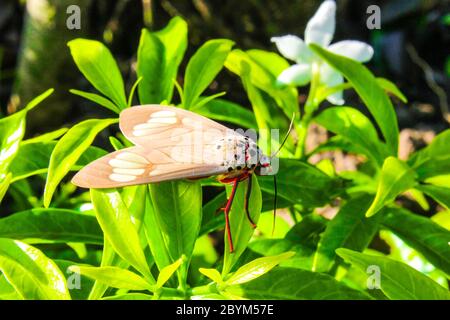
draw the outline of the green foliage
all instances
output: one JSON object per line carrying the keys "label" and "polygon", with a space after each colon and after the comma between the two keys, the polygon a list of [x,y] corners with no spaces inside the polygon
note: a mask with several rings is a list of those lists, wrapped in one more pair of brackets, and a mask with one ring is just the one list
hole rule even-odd
{"label": "green foliage", "polygon": [[[201,45],[182,64],[188,43],[188,26],[182,18],[176,16],[160,31],[142,30],[137,50],[136,78],[132,74],[127,95],[120,70],[111,52],[99,41],[76,39],[68,43],[75,65],[98,92],[69,91],[112,111],[112,119],[89,119],[24,141],[25,118],[28,111],[47,97],[53,90],[43,93],[18,112],[0,120],[0,200],[2,212],[0,219],[0,299],[91,299],[116,300],[193,299],[450,299],[446,282],[450,274],[450,220],[449,216],[450,198],[450,130],[443,131],[426,147],[414,153],[405,161],[396,157],[399,139],[397,121],[388,93],[406,103],[406,98],[393,82],[375,76],[360,63],[332,53],[315,45],[310,45],[315,57],[341,73],[349,81],[333,87],[326,86],[314,70],[306,103],[300,102],[297,87],[279,85],[276,78],[289,66],[289,62],[276,53],[255,49],[248,50],[232,49],[234,41],[226,39],[212,39]],[[277,199],[275,203],[274,176],[251,176],[252,186],[248,202],[250,215],[258,228],[252,227],[245,213],[245,197],[249,179],[240,180],[229,216],[234,252],[230,251],[224,219],[220,209],[230,195],[231,185],[224,186],[212,177],[199,180],[179,180],[113,189],[77,190],[65,177],[108,152],[92,145],[97,141],[109,151],[133,146],[116,128],[120,112],[134,102],[141,104],[170,104],[239,127],[259,130],[259,145],[269,156],[279,148],[280,142],[268,130],[279,129],[281,140],[293,118],[293,128],[278,156],[271,158],[277,181]],[[240,81],[249,103],[230,101],[224,92],[215,92],[213,83],[224,67]],[[321,105],[329,95],[344,90],[355,90],[375,121],[350,105],[325,107]],[[357,155],[360,162],[356,170],[338,171],[331,160],[321,155],[325,152],[344,152]],[[311,151],[305,148],[311,123],[316,123],[334,135]],[[404,193],[411,196],[432,218],[402,208]],[[380,268],[380,291],[368,288],[369,267]],[[75,276],[81,274],[82,290],[68,289]],[[391,253],[386,258],[379,249],[380,238],[385,240]],[[275,205],[279,216],[271,216]],[[277,223],[272,235],[272,220]],[[427,267],[417,267],[417,260]],[[187,66],[182,75],[180,65]],[[108,126],[108,132],[98,136]]]}
{"label": "green foliage", "polygon": [[450,295],[448,291],[437,284],[431,279],[410,267],[400,262],[381,256],[368,255],[345,249],[338,249],[336,253],[356,267],[365,271],[370,266],[377,266],[380,270],[382,277],[380,283],[381,289],[388,298],[396,300],[446,300],[450,299]]}

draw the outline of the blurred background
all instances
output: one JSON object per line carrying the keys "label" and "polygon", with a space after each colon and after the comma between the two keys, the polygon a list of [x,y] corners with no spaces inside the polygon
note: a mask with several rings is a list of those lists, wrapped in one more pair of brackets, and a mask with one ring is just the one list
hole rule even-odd
{"label": "blurred background", "polygon": [[[189,24],[189,45],[186,57],[190,57],[204,41],[214,38],[229,38],[236,42],[236,47],[246,50],[256,48],[278,52],[270,40],[273,35],[296,34],[303,38],[305,26],[320,4],[322,0],[232,0],[224,1],[202,0],[30,0],[0,0],[0,117],[17,111],[35,96],[52,87],[57,90],[41,107],[35,109],[28,117],[27,132],[28,137],[64,126],[69,126],[85,118],[107,116],[107,111],[92,107],[92,103],[67,92],[72,88],[88,91],[94,90],[75,66],[66,44],[69,40],[79,37],[101,40],[110,48],[118,62],[127,84],[130,88],[136,79],[135,67],[136,55],[141,29],[145,27],[155,31],[164,27],[173,16],[182,16]],[[375,48],[375,56],[367,66],[378,76],[394,81],[409,99],[407,105],[394,98],[401,132],[400,156],[406,158],[409,153],[431,141],[435,134],[449,127],[450,117],[448,96],[450,88],[450,0],[393,0],[389,1],[359,0],[338,0],[337,24],[334,42],[344,39],[358,39],[369,43]],[[211,92],[227,91],[225,98],[251,108],[240,81],[225,69],[210,87]],[[73,3],[81,8],[81,30],[70,30],[66,27],[67,9]],[[381,8],[381,29],[369,30],[366,24],[368,18],[367,7],[375,4]],[[357,107],[362,106],[356,94],[349,89],[346,93],[346,104]],[[322,141],[326,132],[313,128],[309,140]],[[180,71],[178,82],[183,83],[183,71],[188,59],[184,58]],[[300,89],[300,103],[306,99],[307,86]],[[344,163],[337,163],[338,171],[340,166],[349,166]]]}

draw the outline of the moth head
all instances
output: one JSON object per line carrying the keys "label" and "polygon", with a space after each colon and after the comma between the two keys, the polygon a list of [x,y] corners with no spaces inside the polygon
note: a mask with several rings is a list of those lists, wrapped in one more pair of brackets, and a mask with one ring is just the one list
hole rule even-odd
{"label": "moth head", "polygon": [[271,159],[265,155],[262,155],[255,169],[255,173],[258,175],[269,175],[272,171],[271,163]]}

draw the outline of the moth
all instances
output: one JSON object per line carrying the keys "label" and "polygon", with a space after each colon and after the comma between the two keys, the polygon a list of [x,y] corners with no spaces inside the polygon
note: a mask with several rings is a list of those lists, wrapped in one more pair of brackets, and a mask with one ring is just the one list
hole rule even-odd
{"label": "moth", "polygon": [[186,110],[174,107],[158,105],[144,105],[126,109],[120,113],[119,126],[125,137],[136,146],[131,147],[110,153],[92,162],[83,168],[73,177],[72,182],[79,187],[88,188],[113,188],[181,179],[198,179],[213,176],[217,176],[218,181],[225,184],[232,184],[232,190],[226,204],[222,209],[225,216],[225,225],[230,251],[234,251],[229,219],[229,214],[238,185],[241,181],[248,180],[244,204],[246,216],[253,227],[257,227],[250,215],[249,208],[249,202],[252,185],[252,174],[271,174],[271,159],[263,154],[252,137],[239,133],[205,117]]}

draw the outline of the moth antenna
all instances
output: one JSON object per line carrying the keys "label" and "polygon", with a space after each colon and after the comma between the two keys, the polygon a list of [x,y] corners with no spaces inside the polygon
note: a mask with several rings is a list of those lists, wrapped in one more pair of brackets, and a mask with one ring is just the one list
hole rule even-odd
{"label": "moth antenna", "polygon": [[276,219],[276,215],[277,201],[277,188],[276,175],[273,175],[274,191],[274,202],[273,219],[272,236],[274,235]]}
{"label": "moth antenna", "polygon": [[295,113],[293,113],[293,116],[292,116],[288,131],[283,139],[283,140],[277,151],[271,155],[271,158],[275,157],[280,151],[286,142],[289,136],[289,135],[293,128],[293,124],[295,119]]}

